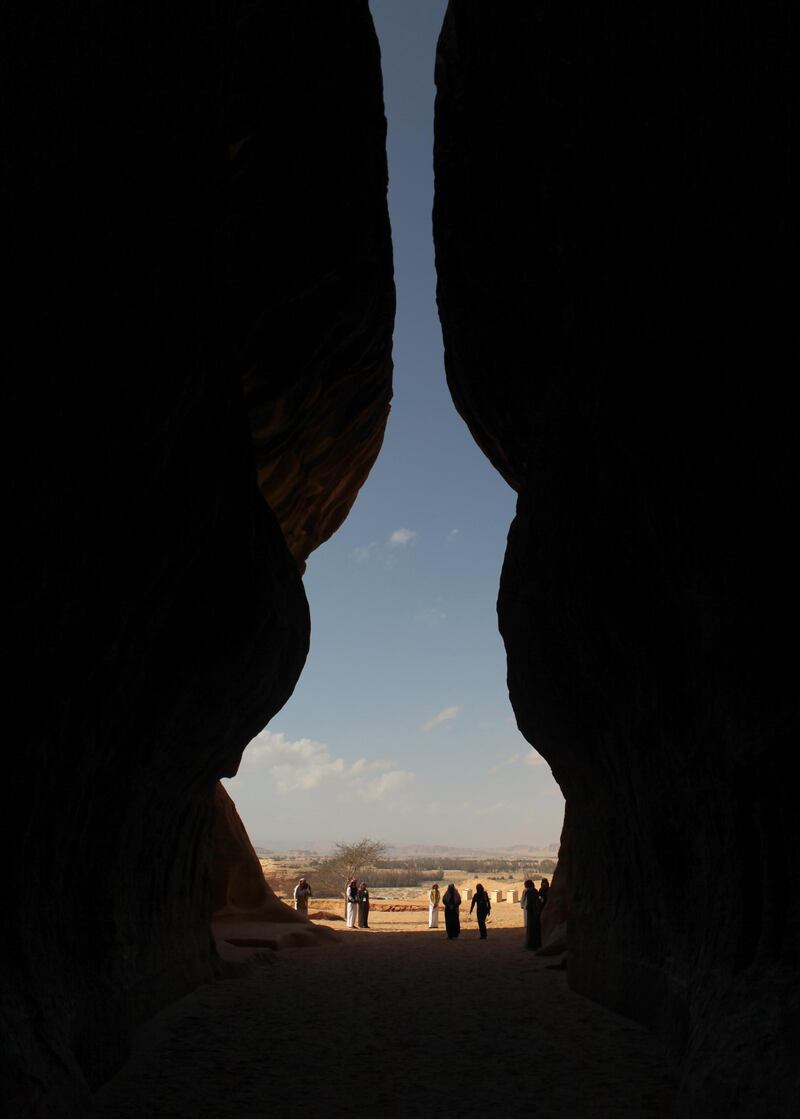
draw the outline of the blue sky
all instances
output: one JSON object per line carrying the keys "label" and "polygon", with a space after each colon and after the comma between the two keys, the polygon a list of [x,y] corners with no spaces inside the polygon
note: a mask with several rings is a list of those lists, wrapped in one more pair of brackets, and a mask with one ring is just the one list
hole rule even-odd
{"label": "blue sky", "polygon": [[312,618],[312,651],[292,699],[247,749],[237,777],[225,782],[254,841],[303,845],[370,835],[388,842],[493,847],[515,844],[545,845],[559,839],[564,801],[548,767],[517,731],[507,696],[505,658],[494,609],[507,531],[514,514],[515,495],[481,454],[454,408],[444,378],[441,334],[436,311],[431,215],[433,191],[432,140],[435,46],[445,7],[444,0],[370,0],[381,44],[389,138],[390,202],[398,302],[394,343],[395,395],[382,453],[340,532],[310,557],[305,582]]}

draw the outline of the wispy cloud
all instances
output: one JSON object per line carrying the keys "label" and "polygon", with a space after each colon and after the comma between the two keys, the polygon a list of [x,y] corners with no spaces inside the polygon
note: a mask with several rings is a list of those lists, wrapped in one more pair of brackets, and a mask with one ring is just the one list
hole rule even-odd
{"label": "wispy cloud", "polygon": [[351,558],[358,563],[363,563],[370,560],[374,551],[377,549],[378,545],[377,541],[373,541],[369,545],[357,547],[350,552]]}
{"label": "wispy cloud", "polygon": [[436,606],[432,606],[417,611],[414,615],[414,620],[416,624],[428,629],[436,629],[445,622],[447,616],[445,612]]}
{"label": "wispy cloud", "polygon": [[448,533],[446,537],[446,542],[450,544],[455,543],[458,537],[459,533],[459,528],[452,528]]}
{"label": "wispy cloud", "polygon": [[454,720],[461,710],[459,706],[451,706],[444,708],[424,724],[422,725],[421,730],[426,732],[441,724]]}
{"label": "wispy cloud", "polygon": [[411,544],[417,536],[417,532],[404,526],[393,531],[382,546],[375,540],[366,545],[359,546],[351,550],[349,554],[351,560],[358,564],[364,564],[379,556],[386,567],[390,568],[394,566],[397,550]]}
{"label": "wispy cloud", "polygon": [[242,764],[245,768],[267,768],[275,779],[279,791],[283,794],[298,790],[310,790],[333,778],[341,777],[348,767],[342,758],[334,758],[326,744],[307,738],[288,740],[284,734],[263,730],[250,744],[244,754]]}
{"label": "wispy cloud", "polygon": [[395,763],[391,760],[383,759],[369,760],[362,758],[352,764],[349,771],[351,775],[359,775],[376,771],[390,769]]}
{"label": "wispy cloud", "polygon": [[274,780],[278,791],[284,795],[312,790],[326,784],[335,783],[347,793],[366,801],[381,800],[410,787],[415,781],[415,773],[394,768],[395,764],[391,759],[372,759],[360,758],[352,763],[333,756],[327,744],[307,738],[288,740],[284,733],[264,730],[250,744],[243,755],[242,768],[265,768]]}
{"label": "wispy cloud", "polygon": [[518,753],[505,755],[489,769],[488,773],[495,773],[508,767],[520,765],[531,767],[536,767],[547,764],[545,760],[538,752],[531,748],[531,749],[523,753]]}
{"label": "wispy cloud", "polygon": [[391,770],[371,780],[364,782],[355,789],[356,795],[361,799],[367,801],[378,801],[411,788],[415,784],[416,776],[413,772],[401,770]]}
{"label": "wispy cloud", "polygon": [[394,531],[387,540],[386,546],[390,548],[395,548],[400,546],[404,546],[410,543],[417,535],[416,531],[402,527]]}

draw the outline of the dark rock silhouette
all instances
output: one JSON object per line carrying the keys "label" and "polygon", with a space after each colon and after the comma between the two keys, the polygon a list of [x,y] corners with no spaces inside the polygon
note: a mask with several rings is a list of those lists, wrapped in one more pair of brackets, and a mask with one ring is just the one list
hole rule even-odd
{"label": "dark rock silhouette", "polygon": [[219,777],[235,773],[243,747],[289,697],[305,660],[310,622],[298,567],[345,516],[380,444],[390,395],[393,288],[386,196],[385,137],[377,44],[366,3],[326,6],[294,1],[217,6],[200,0],[190,14],[118,5],[95,11],[17,12],[6,56],[10,213],[9,396],[11,615],[11,717],[6,778],[0,1099],[4,1116],[87,1115],[90,1089],[120,1066],[136,1023],[213,973],[211,935],[214,790]]}
{"label": "dark rock silhouette", "polygon": [[567,802],[558,855],[558,859],[551,886],[548,892],[547,901],[541,912],[541,926],[542,946],[538,953],[542,955],[556,955],[565,950],[567,945],[567,932],[571,914],[571,908],[574,891],[574,858],[572,850],[572,829],[569,802]]}
{"label": "dark rock silhouette", "polygon": [[547,757],[571,807],[574,881],[569,936],[569,977],[575,989],[650,1024],[684,1054],[683,1115],[786,1115],[800,1113],[798,954],[800,939],[797,794],[787,766],[798,730],[793,647],[798,561],[792,514],[798,483],[791,369],[796,368],[796,213],[790,173],[796,138],[790,107],[794,51],[789,4],[731,10],[700,2],[684,12],[629,3],[612,8],[451,0],[437,57],[435,240],[447,374],[454,401],[484,452],[519,494],[497,601],[512,700],[522,733]]}
{"label": "dark rock silhouette", "polygon": [[394,291],[386,197],[387,166],[379,51],[366,4],[358,2],[347,11],[285,0],[279,4],[239,4],[228,78],[230,85],[226,126],[231,162],[230,177],[219,207],[215,243],[219,303],[227,310],[226,329],[242,373],[261,490],[281,526],[289,549],[301,564],[344,520],[380,449],[391,396],[391,341],[394,313]]}

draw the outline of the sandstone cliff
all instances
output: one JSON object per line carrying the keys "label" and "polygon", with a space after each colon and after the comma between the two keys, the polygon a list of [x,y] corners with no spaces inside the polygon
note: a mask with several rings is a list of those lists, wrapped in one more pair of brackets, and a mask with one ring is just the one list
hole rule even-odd
{"label": "sandstone cliff", "polygon": [[381,442],[390,392],[393,297],[379,53],[366,2],[325,6],[300,1],[220,5],[198,0],[191,11],[121,7],[20,14],[6,69],[13,97],[5,147],[12,160],[9,255],[13,277],[10,398],[12,589],[12,713],[4,832],[1,1068],[3,1114],[54,1118],[88,1113],[89,1090],[119,1066],[136,1022],[211,974],[213,796],[218,777],[236,772],[242,748],[290,696],[305,658],[310,624],[298,567],[346,514]]}

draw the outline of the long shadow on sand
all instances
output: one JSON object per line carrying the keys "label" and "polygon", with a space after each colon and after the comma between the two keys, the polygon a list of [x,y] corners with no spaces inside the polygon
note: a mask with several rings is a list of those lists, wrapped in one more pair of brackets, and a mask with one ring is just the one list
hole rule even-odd
{"label": "long shadow on sand", "polygon": [[637,1026],[569,991],[564,972],[523,949],[520,929],[495,929],[485,942],[470,928],[452,942],[442,933],[354,931],[341,934],[338,945],[278,952],[243,977],[204,986],[161,1014],[141,1031],[132,1061],[97,1095],[96,1119],[179,1117],[189,1119],[252,1119],[303,1113],[308,1116],[472,1116],[491,1110],[500,1115],[533,1109],[537,1115],[572,1119],[668,1116],[675,1089],[674,1073],[657,1040]]}

